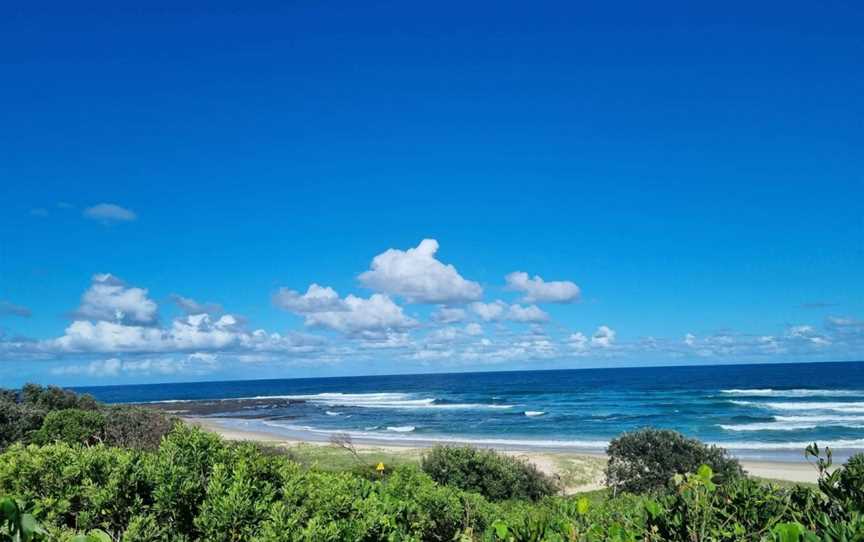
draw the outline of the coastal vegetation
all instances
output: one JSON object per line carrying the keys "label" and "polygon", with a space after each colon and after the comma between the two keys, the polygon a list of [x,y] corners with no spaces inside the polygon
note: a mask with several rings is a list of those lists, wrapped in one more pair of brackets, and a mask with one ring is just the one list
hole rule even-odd
{"label": "coastal vegetation", "polygon": [[607,451],[609,460],[606,471],[607,484],[614,492],[645,493],[666,490],[674,476],[694,472],[702,465],[707,465],[712,468],[715,481],[724,481],[739,478],[744,474],[738,461],[728,455],[727,451],[719,447],[706,445],[698,440],[687,438],[675,431],[648,428],[624,434],[610,442]]}
{"label": "coastal vegetation", "polygon": [[[439,447],[428,452],[419,464],[407,463],[375,470],[376,457],[359,453],[343,468],[321,469],[290,454],[251,443],[228,443],[213,434],[140,408],[105,406],[60,390],[30,387],[27,393],[2,393],[0,410],[5,449],[0,455],[0,541],[50,540],[83,542],[232,541],[513,541],[797,541],[864,541],[864,455],[858,455],[834,470],[830,452],[815,445],[806,450],[821,475],[818,487],[799,486],[783,487],[747,477],[723,452],[665,432],[645,431],[621,437],[610,447],[609,478],[614,490],[565,496],[557,494],[556,483],[520,460],[485,450]],[[644,461],[642,470],[663,469],[665,479],[645,478],[633,463],[637,452]],[[142,428],[159,433],[157,446]]]}

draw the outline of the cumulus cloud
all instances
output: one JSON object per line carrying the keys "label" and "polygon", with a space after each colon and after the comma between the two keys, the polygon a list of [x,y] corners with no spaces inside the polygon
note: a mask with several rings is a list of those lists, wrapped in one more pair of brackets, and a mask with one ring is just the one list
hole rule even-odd
{"label": "cumulus cloud", "polygon": [[444,324],[449,324],[462,321],[466,318],[467,314],[465,310],[461,308],[450,308],[442,306],[432,313],[431,317],[433,321]]}
{"label": "cumulus cloud", "polygon": [[591,345],[602,348],[608,348],[612,346],[616,338],[616,331],[606,325],[600,325],[591,337]]}
{"label": "cumulus cloud", "polygon": [[82,295],[81,304],[74,314],[76,318],[91,320],[146,325],[154,324],[157,319],[157,304],[148,297],[148,290],[140,288],[127,286],[122,280],[110,274],[94,274],[89,289]]}
{"label": "cumulus cloud", "polygon": [[548,321],[549,317],[544,311],[535,305],[523,306],[516,304],[509,305],[501,300],[497,300],[489,303],[479,302],[475,302],[470,305],[471,310],[484,321],[510,321],[526,323],[538,323]]}
{"label": "cumulus cloud", "polygon": [[22,317],[28,317],[32,316],[32,311],[28,308],[24,306],[14,304],[8,301],[0,300],[0,316],[8,315]]}
{"label": "cumulus cloud", "polygon": [[93,322],[84,320],[79,320],[71,323],[66,329],[64,335],[52,341],[52,346],[61,351],[72,352],[88,351],[105,352],[128,351],[157,351],[166,349],[167,343],[164,339],[163,331],[154,327],[136,326],[106,321]]}
{"label": "cumulus cloud", "polygon": [[126,325],[118,322],[77,320],[71,323],[60,337],[41,343],[42,350],[50,352],[67,352],[71,353],[92,352],[112,353],[117,352],[137,353],[160,352],[208,351],[305,353],[317,350],[323,340],[298,333],[283,335],[262,330],[248,331],[242,329],[239,319],[228,313],[216,318],[206,314],[198,314],[175,319],[169,328],[162,329],[151,326]]}
{"label": "cumulus cloud", "polygon": [[568,345],[575,350],[580,351],[585,351],[588,347],[588,339],[583,333],[579,332],[575,332],[570,335],[567,340]]}
{"label": "cumulus cloud", "polygon": [[580,288],[573,281],[544,281],[540,276],[536,275],[532,278],[525,272],[518,271],[508,274],[505,278],[509,290],[521,292],[525,295],[519,300],[524,303],[569,303],[578,300],[580,295]]}
{"label": "cumulus cloud", "polygon": [[473,301],[481,298],[483,291],[478,283],[464,279],[452,264],[444,264],[434,257],[440,245],[433,239],[424,239],[417,247],[406,250],[390,249],[374,257],[369,270],[360,274],[359,279],[363,285],[378,292],[400,296],[410,303],[457,303]]}
{"label": "cumulus cloud", "polygon": [[281,288],[273,295],[273,302],[277,307],[300,314],[305,314],[325,312],[339,312],[351,310],[345,302],[341,299],[336,291],[330,287],[323,287],[313,283],[308,288],[305,294],[286,288]]}
{"label": "cumulus cloud", "polygon": [[342,299],[333,288],[320,286],[313,283],[304,294],[282,287],[273,297],[274,304],[279,307],[305,317],[305,325],[313,327],[323,327],[351,335],[360,335],[366,332],[372,333],[381,332],[398,332],[417,326],[420,322],[404,314],[403,308],[395,303],[389,296],[382,294],[374,294],[367,298],[350,295]]}
{"label": "cumulus cloud", "polygon": [[535,305],[523,306],[515,304],[509,307],[506,314],[506,318],[509,320],[519,322],[546,322],[549,318],[548,314]]}
{"label": "cumulus cloud", "polygon": [[472,303],[470,307],[472,311],[485,321],[494,321],[503,320],[508,308],[508,305],[502,301],[498,300],[489,303],[479,302]]}
{"label": "cumulus cloud", "polygon": [[217,315],[225,311],[220,304],[211,302],[201,303],[191,298],[181,296],[177,294],[172,294],[171,298],[178,307],[187,315],[202,314],[206,314]]}
{"label": "cumulus cloud", "polygon": [[419,325],[416,320],[404,314],[402,307],[393,302],[388,296],[381,294],[374,294],[366,299],[349,294],[344,300],[344,310],[314,312],[306,314],[306,324],[310,326],[319,326],[350,334],[367,331],[404,330]]}
{"label": "cumulus cloud", "polygon": [[115,204],[111,203],[101,203],[84,209],[83,214],[86,218],[99,221],[103,223],[122,222],[127,222],[136,220],[137,216],[135,212]]}

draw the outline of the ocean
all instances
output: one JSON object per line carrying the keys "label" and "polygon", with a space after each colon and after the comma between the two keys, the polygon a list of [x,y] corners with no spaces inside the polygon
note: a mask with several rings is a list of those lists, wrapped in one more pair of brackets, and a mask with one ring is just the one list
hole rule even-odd
{"label": "ocean", "polygon": [[78,389],[109,403],[150,403],[175,412],[213,417],[226,426],[312,440],[329,440],[334,434],[347,433],[357,442],[424,444],[436,442],[471,442],[481,446],[602,452],[609,440],[624,432],[647,426],[673,429],[695,438],[726,447],[737,456],[750,459],[787,460],[801,459],[804,447],[813,441],[833,447],[838,460],[864,449],[864,362],[836,363],[699,366],[376,376],[91,387]]}

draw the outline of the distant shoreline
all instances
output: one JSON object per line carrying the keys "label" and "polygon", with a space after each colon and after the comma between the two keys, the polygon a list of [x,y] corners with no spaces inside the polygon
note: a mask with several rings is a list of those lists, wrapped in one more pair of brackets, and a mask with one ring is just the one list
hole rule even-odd
{"label": "distant shoreline", "polygon": [[[288,448],[301,445],[329,446],[329,440],[304,438],[299,433],[290,437],[264,431],[240,428],[230,424],[231,418],[208,418],[193,416],[179,416],[186,422],[217,434],[226,440],[258,442]],[[762,478],[804,483],[817,483],[817,470],[802,458],[797,462],[740,460],[742,466],[750,475]],[[576,460],[583,458],[605,462],[606,454],[599,452],[584,452],[539,450],[483,444],[500,452],[525,457],[546,473],[552,475],[561,474],[561,465],[568,460]],[[406,453],[418,455],[436,443],[419,441],[409,443],[393,442],[376,442],[359,440],[353,441],[357,450],[372,451],[378,450],[392,453]],[[592,491],[603,487],[602,472],[598,472],[589,482],[568,488],[568,492]],[[471,444],[466,440],[463,444]]]}

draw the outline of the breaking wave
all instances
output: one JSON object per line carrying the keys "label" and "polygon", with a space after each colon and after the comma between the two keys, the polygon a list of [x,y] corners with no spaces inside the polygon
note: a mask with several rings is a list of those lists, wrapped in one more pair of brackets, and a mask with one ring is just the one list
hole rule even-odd
{"label": "breaking wave", "polygon": [[864,402],[765,402],[743,401],[731,401],[735,404],[745,406],[751,406],[765,409],[791,411],[831,411],[843,413],[859,413],[864,414]]}
{"label": "breaking wave", "polygon": [[726,389],[720,390],[723,394],[739,396],[760,397],[827,397],[864,396],[860,390],[832,389],[788,389],[784,390],[780,389],[762,388],[764,389]]}
{"label": "breaking wave", "polygon": [[395,409],[429,409],[454,410],[511,409],[515,405],[475,403],[449,403],[441,402],[435,398],[416,398],[412,394],[400,393],[361,393],[357,394],[341,393],[322,393],[311,395],[278,395],[243,398],[249,400],[295,400],[323,406],[336,406],[366,408]]}

